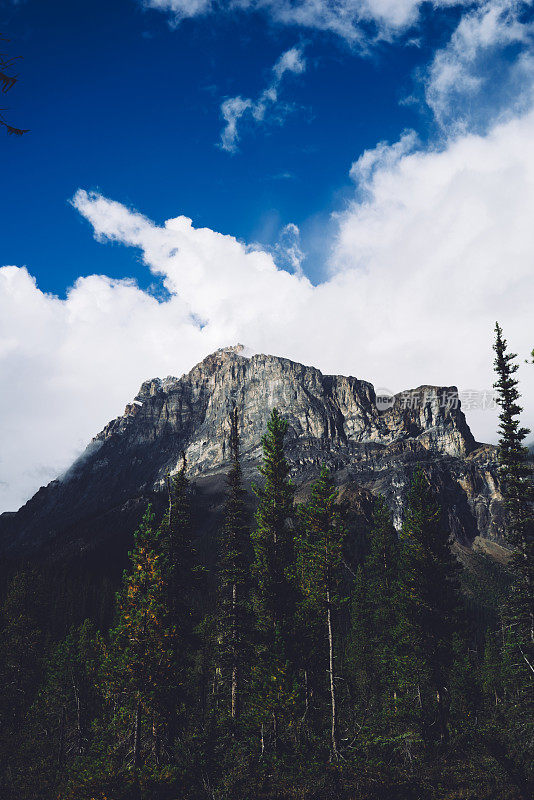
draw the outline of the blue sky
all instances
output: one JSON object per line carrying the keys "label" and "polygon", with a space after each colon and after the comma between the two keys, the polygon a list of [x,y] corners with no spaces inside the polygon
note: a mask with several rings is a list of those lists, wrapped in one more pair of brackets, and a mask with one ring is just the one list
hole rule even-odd
{"label": "blue sky", "polygon": [[[214,349],[236,343],[313,364],[325,372],[357,375],[393,392],[424,384],[457,385],[461,392],[485,393],[492,385],[492,329],[497,318],[522,361],[520,375],[525,397],[525,422],[534,427],[534,369],[523,364],[534,343],[530,312],[534,287],[534,0],[143,0],[0,0],[0,28],[11,40],[3,49],[24,57],[17,67],[20,81],[2,98],[8,123],[32,130],[22,138],[0,134],[3,161],[0,219],[0,383],[9,389],[0,393],[0,510],[12,510],[65,468],[95,434],[131,400],[143,380],[158,375],[181,374]],[[471,409],[464,403],[469,422],[479,440],[496,441],[496,412],[487,408]]]}
{"label": "blue sky", "polygon": [[[264,13],[217,14],[185,21],[172,28],[166,14],[144,8],[134,0],[28,1],[14,6],[4,2],[2,15],[11,39],[10,51],[22,54],[19,85],[6,99],[11,120],[32,130],[24,139],[4,142],[4,182],[11,190],[2,198],[2,255],[4,263],[28,264],[42,289],[62,295],[77,277],[99,271],[113,277],[133,276],[145,285],[147,277],[130,250],[99,247],[67,201],[79,187],[98,190],[161,221],[180,212],[189,215],[196,224],[273,247],[282,228],[291,222],[301,227],[308,272],[316,278],[324,261],[322,229],[332,211],[342,207],[350,181],[347,172],[358,154],[382,140],[395,141],[405,128],[415,128],[423,139],[435,133],[432,117],[422,103],[405,103],[406,98],[422,92],[415,71],[425,67],[434,49],[446,41],[460,11],[447,9],[436,18],[425,9],[421,23],[391,43],[380,42],[367,53],[338,36],[295,26],[276,25]],[[303,49],[306,73],[286,77],[275,112],[261,125],[245,122],[238,153],[230,154],[217,147],[223,125],[219,106],[226,96],[256,97],[269,81],[270,70],[282,53],[295,46]]]}

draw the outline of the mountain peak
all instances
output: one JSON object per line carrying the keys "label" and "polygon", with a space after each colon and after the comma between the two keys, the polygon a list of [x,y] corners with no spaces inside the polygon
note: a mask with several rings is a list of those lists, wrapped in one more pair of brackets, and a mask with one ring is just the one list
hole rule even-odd
{"label": "mountain peak", "polygon": [[84,453],[61,478],[40,491],[16,514],[0,524],[9,527],[13,541],[44,545],[47,537],[68,540],[81,537],[84,547],[91,547],[95,536],[107,538],[117,526],[120,514],[146,507],[146,502],[161,503],[167,474],[177,471],[185,451],[189,476],[204,486],[220,485],[229,465],[229,414],[237,409],[245,478],[255,481],[261,454],[261,439],[274,406],[288,419],[287,453],[294,482],[301,485],[315,478],[323,464],[328,466],[339,486],[354,485],[367,492],[384,494],[399,526],[402,505],[415,464],[420,462],[431,478],[441,498],[447,523],[460,541],[469,542],[477,536],[497,537],[500,527],[497,470],[494,447],[478,447],[464,417],[455,387],[424,386],[383,399],[369,382],[351,376],[325,375],[319,370],[281,357],[255,353],[239,344],[213,352],[180,378],[172,376],[145,381],[123,415],[107,424]]}

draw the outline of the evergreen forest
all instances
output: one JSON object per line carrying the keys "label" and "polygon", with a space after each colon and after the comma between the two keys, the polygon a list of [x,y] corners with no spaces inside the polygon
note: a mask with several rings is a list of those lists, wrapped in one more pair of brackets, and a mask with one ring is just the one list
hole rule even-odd
{"label": "evergreen forest", "polygon": [[332,474],[324,467],[303,501],[297,502],[284,446],[288,423],[274,408],[262,440],[263,458],[251,512],[241,465],[239,417],[236,409],[229,422],[231,459],[224,512],[211,562],[201,552],[195,521],[195,497],[185,463],[168,480],[168,499],[162,519],[148,507],[133,537],[128,564],[117,586],[110,579],[91,586],[91,578],[54,566],[26,564],[2,571],[0,627],[0,798],[9,800],[523,800],[534,798],[533,744],[534,628],[533,605],[534,541],[532,461],[524,444],[528,431],[521,426],[517,363],[497,324],[495,344],[496,393],[500,408],[499,459],[509,559],[503,562],[474,550],[467,566],[457,556],[428,476],[415,464],[401,529],[396,531],[384,499],[376,496],[372,517],[356,543]]}

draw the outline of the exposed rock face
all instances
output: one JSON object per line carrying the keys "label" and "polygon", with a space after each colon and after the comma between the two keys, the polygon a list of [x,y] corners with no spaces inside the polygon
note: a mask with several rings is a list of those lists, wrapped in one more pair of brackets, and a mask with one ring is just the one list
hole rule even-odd
{"label": "exposed rock face", "polygon": [[244,471],[249,480],[256,474],[261,452],[261,441],[271,409],[276,406],[289,422],[287,449],[295,483],[304,484],[313,478],[325,462],[346,492],[353,486],[361,493],[384,493],[392,509],[397,526],[401,523],[401,506],[415,465],[421,462],[439,493],[446,521],[460,543],[468,546],[476,536],[498,540],[501,527],[501,506],[498,488],[495,447],[476,444],[460,408],[455,387],[423,387],[378,402],[372,384],[352,377],[323,375],[319,370],[266,354],[245,358],[238,347],[215,352],[181,378],[154,379],[144,382],[134,402],[126,406],[124,415],[110,422],[64,476],[42,489],[16,514],[0,516],[0,543],[18,548],[56,547],[87,548],[112,536],[117,527],[138,516],[148,499],[163,497],[166,475],[179,468],[184,451],[190,475],[210,498],[210,485],[221,487],[221,479],[228,467],[229,412],[236,406],[239,412]]}

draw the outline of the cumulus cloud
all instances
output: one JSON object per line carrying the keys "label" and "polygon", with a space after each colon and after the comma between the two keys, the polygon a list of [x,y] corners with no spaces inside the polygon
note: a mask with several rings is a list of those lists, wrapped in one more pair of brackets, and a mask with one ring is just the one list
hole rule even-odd
{"label": "cumulus cloud", "polygon": [[257,124],[265,121],[266,113],[278,104],[280,83],[286,73],[300,74],[305,71],[306,66],[301,47],[293,47],[282,54],[275,64],[272,69],[272,79],[268,86],[255,101],[239,96],[225,99],[221,105],[221,114],[226,124],[221,134],[220,147],[228,152],[236,152],[239,139],[238,123],[247,113]]}
{"label": "cumulus cloud", "polygon": [[380,142],[373,148],[365,150],[350,169],[350,176],[359,186],[362,190],[370,186],[374,174],[379,170],[383,171],[395,167],[402,157],[415,149],[419,142],[417,134],[413,131],[406,131],[396,143],[390,144],[384,141]]}
{"label": "cumulus cloud", "polygon": [[426,74],[425,98],[439,125],[449,131],[483,130],[500,116],[520,113],[532,104],[534,80],[534,24],[531,16],[532,0],[485,0],[463,16],[446,46],[435,54]]}
{"label": "cumulus cloud", "polygon": [[175,25],[185,18],[205,15],[216,8],[219,12],[246,11],[261,11],[279,24],[331,32],[341,37],[348,42],[366,48],[372,39],[390,40],[408,30],[418,22],[421,8],[426,5],[439,7],[472,5],[477,0],[400,0],[222,0],[216,4],[208,0],[140,0],[145,7],[167,12]]}
{"label": "cumulus cloud", "polygon": [[[461,135],[439,150],[425,150],[409,137],[363,155],[351,172],[359,184],[353,200],[337,218],[337,235],[332,247],[329,278],[314,287],[297,267],[290,271],[277,266],[273,255],[206,228],[197,228],[183,215],[159,226],[137,212],[97,194],[78,191],[73,203],[102,241],[112,240],[140,250],[148,270],[163,280],[169,296],[160,302],[130,281],[118,281],[99,274],[79,279],[63,299],[42,292],[26,269],[11,266],[0,268],[0,355],[2,448],[0,466],[0,507],[11,510],[66,467],[107,420],[121,412],[145,378],[182,373],[215,348],[241,341],[257,351],[270,352],[320,367],[324,372],[352,374],[396,391],[426,383],[459,385],[461,389],[484,390],[493,383],[491,342],[494,322],[498,318],[513,349],[526,358],[533,345],[530,321],[532,317],[534,230],[530,214],[534,203],[534,113],[526,113],[494,127],[487,135]],[[467,414],[479,440],[495,440],[496,413],[485,411]],[[534,426],[534,368],[523,365],[519,373],[527,408],[524,422]]]}

